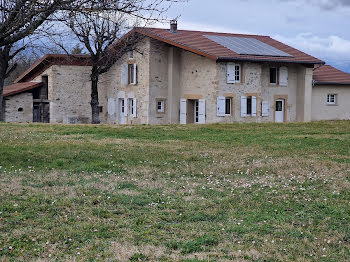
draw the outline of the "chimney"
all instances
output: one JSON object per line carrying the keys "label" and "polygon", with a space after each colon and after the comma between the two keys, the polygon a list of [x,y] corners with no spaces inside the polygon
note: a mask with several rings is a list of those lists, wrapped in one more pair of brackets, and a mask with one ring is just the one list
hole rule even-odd
{"label": "chimney", "polygon": [[177,20],[171,20],[170,23],[170,32],[173,33],[177,33],[177,27],[178,23]]}

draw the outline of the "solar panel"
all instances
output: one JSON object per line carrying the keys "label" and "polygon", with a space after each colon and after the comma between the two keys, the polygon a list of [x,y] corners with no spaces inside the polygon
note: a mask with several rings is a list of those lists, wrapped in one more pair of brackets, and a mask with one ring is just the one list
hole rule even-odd
{"label": "solar panel", "polygon": [[235,52],[242,55],[249,55],[268,56],[291,57],[291,55],[254,38],[234,37],[223,36],[209,35],[204,35],[209,39]]}

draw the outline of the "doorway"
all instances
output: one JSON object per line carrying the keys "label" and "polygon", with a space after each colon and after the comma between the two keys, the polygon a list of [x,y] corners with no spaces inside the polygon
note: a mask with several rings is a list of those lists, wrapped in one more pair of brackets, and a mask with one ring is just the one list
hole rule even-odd
{"label": "doorway", "polygon": [[188,124],[199,123],[199,100],[194,100],[191,99],[187,100],[187,116],[186,123]]}
{"label": "doorway", "polygon": [[196,100],[194,102],[194,123],[199,123],[199,102],[200,101]]}
{"label": "doorway", "polygon": [[278,99],[277,101],[276,99],[275,112],[275,122],[279,123],[283,123],[285,119],[284,120],[285,102],[283,99]]}
{"label": "doorway", "polygon": [[125,111],[126,110],[125,99],[121,98],[123,99],[119,99],[119,124],[123,124],[122,125],[126,124],[126,120]]}
{"label": "doorway", "polygon": [[50,106],[48,102],[34,102],[33,105],[33,122],[38,123],[49,123],[50,121]]}

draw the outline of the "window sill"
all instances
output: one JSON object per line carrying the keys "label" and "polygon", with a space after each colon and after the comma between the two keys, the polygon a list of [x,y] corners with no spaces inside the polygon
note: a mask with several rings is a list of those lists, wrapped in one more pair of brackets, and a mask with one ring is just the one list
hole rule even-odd
{"label": "window sill", "polygon": [[338,104],[327,104],[327,106],[338,106]]}
{"label": "window sill", "polygon": [[245,83],[240,82],[237,82],[233,83],[225,83],[228,85],[242,85]]}

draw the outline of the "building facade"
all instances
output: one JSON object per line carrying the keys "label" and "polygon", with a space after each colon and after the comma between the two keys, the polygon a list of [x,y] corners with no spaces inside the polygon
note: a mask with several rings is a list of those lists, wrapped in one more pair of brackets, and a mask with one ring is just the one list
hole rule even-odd
{"label": "building facade", "polygon": [[[305,122],[316,120],[350,119],[350,75],[328,66],[323,66],[324,62],[266,36],[258,36],[202,32],[146,28],[134,30],[144,38],[136,44],[135,50],[124,54],[107,73],[101,75],[99,84],[100,117],[103,124],[192,124],[246,122]],[[81,56],[73,59],[67,56],[47,55],[17,79],[15,84],[5,88],[5,121],[12,122],[91,123],[90,91],[90,67],[87,57]]]}

